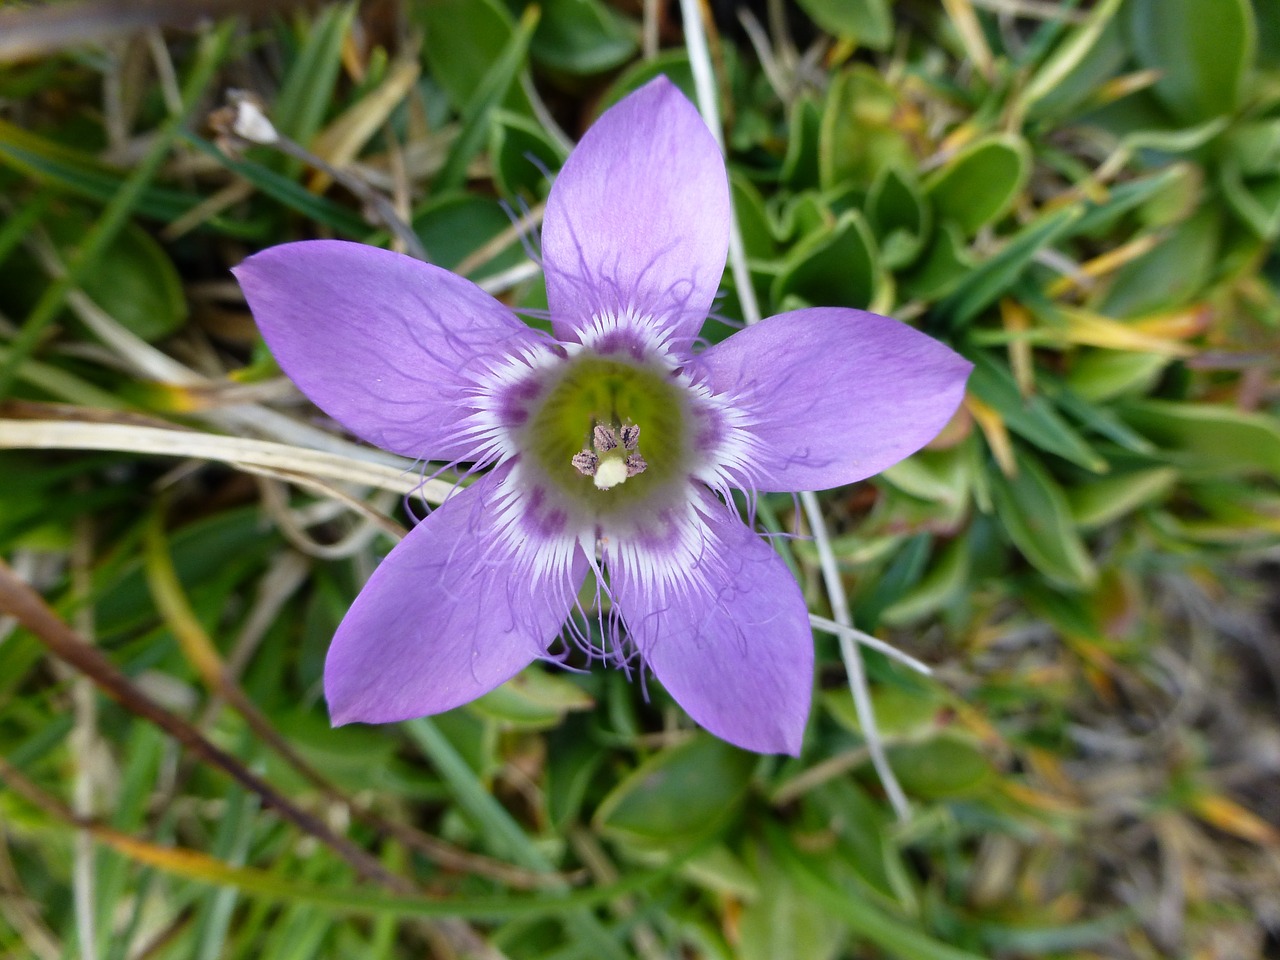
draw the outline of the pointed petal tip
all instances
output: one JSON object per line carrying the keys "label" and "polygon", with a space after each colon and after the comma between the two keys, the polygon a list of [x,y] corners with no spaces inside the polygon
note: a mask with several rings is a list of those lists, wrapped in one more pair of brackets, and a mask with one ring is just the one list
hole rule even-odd
{"label": "pointed petal tip", "polygon": [[779,725],[771,730],[756,730],[745,733],[741,730],[716,729],[709,725],[702,724],[707,730],[724,741],[744,750],[764,755],[785,755],[798,758],[801,754],[807,719],[807,714],[799,724]]}

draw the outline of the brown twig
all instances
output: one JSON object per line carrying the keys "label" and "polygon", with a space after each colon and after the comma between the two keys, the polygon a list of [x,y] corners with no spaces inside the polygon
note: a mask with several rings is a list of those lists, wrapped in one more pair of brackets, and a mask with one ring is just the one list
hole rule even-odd
{"label": "brown twig", "polygon": [[192,26],[205,19],[218,19],[239,14],[261,15],[284,7],[298,5],[298,0],[84,0],[86,1],[0,11],[0,63],[34,58],[88,43],[99,43],[155,27]]}
{"label": "brown twig", "polygon": [[221,770],[242,786],[258,795],[264,804],[299,829],[321,841],[350,864],[362,878],[377,882],[395,892],[412,893],[414,887],[404,878],[387,871],[377,859],[346,838],[337,834],[319,819],[298,807],[230,755],[205,738],[194,726],[157,703],[141,691],[102,653],[88,644],[66,625],[32,588],[22,581],[4,561],[0,559],[0,611],[12,615],[56,656],[91,678],[103,692],[132,713],[151,722],[174,738],[193,755]]}

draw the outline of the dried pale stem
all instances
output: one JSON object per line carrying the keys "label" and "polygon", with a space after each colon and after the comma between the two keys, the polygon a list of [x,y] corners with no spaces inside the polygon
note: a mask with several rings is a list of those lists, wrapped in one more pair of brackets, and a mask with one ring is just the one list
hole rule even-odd
{"label": "dried pale stem", "polygon": [[[85,676],[76,677],[71,687],[72,708],[74,721],[71,748],[75,763],[73,783],[73,809],[79,817],[89,818],[95,814],[95,770],[105,752],[98,749],[96,698],[92,683]],[[92,837],[84,830],[75,835],[73,885],[77,935],[81,960],[97,960],[95,874],[95,861]],[[93,608],[89,601],[92,595],[93,523],[91,517],[83,516],[76,522],[71,554],[71,572],[72,588],[77,600],[76,625],[78,632],[91,643],[95,632]]]}
{"label": "dried pale stem", "polygon": [[[910,817],[910,806],[886,756],[876,720],[860,652],[852,636],[843,631],[837,636],[856,710],[873,764],[899,819],[905,821]],[[800,493],[800,499],[811,529],[825,586],[835,619],[840,626],[852,629],[852,616],[819,501],[813,492]]]}
{"label": "dried pale stem", "polygon": [[[817,546],[824,582],[837,624],[842,628],[838,638],[854,701],[874,765],[897,815],[904,820],[909,816],[909,804],[887,760],[876,723],[860,653],[855,642],[851,614],[818,500],[812,492],[805,492],[800,495]],[[724,153],[724,142],[719,120],[714,72],[701,16],[700,0],[680,0],[686,39],[700,110]],[[747,267],[741,232],[735,214],[730,221],[729,262],[745,320],[749,325],[762,319]]]}
{"label": "dried pale stem", "polygon": [[406,465],[403,469],[293,445],[183,430],[92,421],[20,420],[0,418],[0,449],[60,449],[99,450],[222,461],[250,471],[269,471],[275,476],[334,480],[406,494],[420,495],[429,502],[441,503],[453,486],[440,480],[424,481]]}
{"label": "dried pale stem", "polygon": [[[719,100],[714,71],[703,22],[701,0],[680,0],[686,42],[695,84],[699,110],[724,154],[725,145],[719,113]],[[762,319],[746,260],[744,243],[735,213],[730,216],[729,262],[744,320],[749,324]]]}
{"label": "dried pale stem", "polygon": [[920,673],[927,676],[932,674],[932,669],[926,664],[890,644],[860,630],[814,614],[810,614],[810,622],[812,626],[839,637],[847,637],[907,666]]}
{"label": "dried pale stem", "polygon": [[360,179],[329,163],[288,138],[281,136],[271,146],[319,170],[348,189],[373,210],[386,228],[391,231],[404,246],[406,253],[420,260],[428,261],[428,255],[416,233],[399,215],[390,200]]}

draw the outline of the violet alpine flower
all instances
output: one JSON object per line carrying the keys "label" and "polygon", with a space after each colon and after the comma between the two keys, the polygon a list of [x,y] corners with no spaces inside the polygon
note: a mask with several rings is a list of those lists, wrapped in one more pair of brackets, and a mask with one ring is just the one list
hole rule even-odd
{"label": "violet alpine flower", "polygon": [[606,111],[581,140],[555,181],[544,215],[542,250],[554,339],[528,328],[512,311],[460,276],[395,253],[347,242],[292,242],[254,255],[235,270],[268,344],[285,372],[328,414],[366,441],[411,458],[491,468],[420,522],[375,571],[337,630],[325,666],[325,690],[334,723],[385,722],[440,712],[468,702],[510,679],[559,640],[589,573],[594,572],[604,606],[602,657],[647,668],[698,723],[732,743],[755,751],[798,753],[811,699],[813,651],[805,601],[781,558],[734,510],[729,491],[804,491],[851,483],[883,470],[926,444],[950,418],[962,396],[970,365],[946,347],[896,320],[852,309],[814,308],[773,316],[697,354],[692,347],[718,289],[726,258],[731,211],[724,162],[699,113],[667,79],[658,78]]}

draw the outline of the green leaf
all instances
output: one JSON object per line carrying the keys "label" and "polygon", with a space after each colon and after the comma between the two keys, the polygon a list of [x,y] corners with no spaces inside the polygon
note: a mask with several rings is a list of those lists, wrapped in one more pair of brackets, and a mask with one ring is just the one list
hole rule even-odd
{"label": "green leaf", "polygon": [[[516,34],[516,24],[505,6],[496,0],[432,0],[428,3],[414,4],[410,8],[421,23],[425,32],[423,51],[430,73],[459,111],[466,109],[479,89],[491,84],[489,76]],[[503,87],[498,100],[505,109],[532,116],[532,109],[527,96],[518,83]]]}
{"label": "green leaf", "polygon": [[1219,167],[1219,181],[1230,206],[1236,214],[1253,232],[1260,240],[1271,241],[1280,235],[1280,175],[1265,175],[1247,179],[1234,155],[1229,155]]}
{"label": "green leaf", "polygon": [[948,296],[936,308],[940,315],[947,318],[952,330],[963,329],[984,310],[1010,290],[1041,251],[1049,248],[1072,229],[1082,212],[1081,205],[1074,204],[1043,215],[1014,234],[995,255],[972,269]]}
{"label": "green leaf", "polygon": [[[61,144],[43,138],[0,119],[0,163],[73,195],[106,203],[119,192],[124,182],[122,175],[101,164],[93,157]],[[142,188],[134,208],[137,214],[166,223],[177,219],[201,201],[199,196],[149,184]],[[257,231],[218,217],[208,222],[223,232],[238,236],[255,236]]]}
{"label": "green leaf", "polygon": [[1178,480],[1178,470],[1168,467],[1131,471],[1098,479],[1068,491],[1070,508],[1077,526],[1086,530],[1092,530],[1110,523],[1147,504],[1162,498],[1171,490]]}
{"label": "green leaf", "polygon": [[820,157],[823,117],[822,110],[811,96],[800,96],[792,103],[788,119],[787,146],[780,173],[781,181],[795,190],[817,189],[820,181]]}
{"label": "green leaf", "polygon": [[1007,212],[1024,187],[1030,172],[1031,161],[1029,148],[1021,138],[1011,134],[997,134],[979,140],[963,149],[942,168],[927,179],[923,187],[939,220],[951,220],[971,235],[984,225],[994,222]]}
{"label": "green leaf", "polygon": [[1256,43],[1256,29],[1249,0],[1129,0],[1129,27],[1133,51],[1142,67],[1161,71],[1153,92],[1174,115],[1189,124],[1235,113],[1243,99],[1246,79],[1253,65]]}
{"label": "green leaf", "polygon": [[829,232],[812,234],[798,244],[786,260],[773,286],[772,295],[775,303],[790,295],[796,295],[816,304],[867,308],[876,298],[884,281],[873,238],[860,212],[852,211],[843,215]]}
{"label": "green leaf", "polygon": [[1255,22],[1258,28],[1258,65],[1269,70],[1280,70],[1280,0],[1253,0],[1255,11]]}
{"label": "green leaf", "polygon": [[907,743],[892,745],[887,749],[888,758],[904,790],[917,796],[930,799],[943,799],[972,795],[990,782],[995,773],[992,763],[975,743],[958,735],[942,734],[919,743]]}
{"label": "green leaf", "polygon": [[600,101],[600,111],[605,109],[660,75],[667,76],[691,101],[696,101],[696,91],[688,54],[683,48],[663,51],[653,58],[641,61],[625,71],[610,87]]}
{"label": "green leaf", "polygon": [[565,154],[558,143],[548,136],[537,122],[521,115],[502,110],[495,110],[492,116],[489,150],[493,166],[494,179],[501,193],[508,198],[522,197],[535,200],[544,197],[549,189],[543,170],[556,171],[565,160]]}
{"label": "green leaf", "polygon": [[614,69],[630,59],[638,47],[633,30],[610,8],[595,0],[542,0],[542,18],[530,44],[530,56],[541,66],[571,74],[591,75]]}
{"label": "green leaf", "polygon": [[748,258],[766,260],[773,258],[777,251],[772,225],[762,196],[757,188],[740,171],[731,170],[729,175],[734,211],[742,235],[744,248]]}
{"label": "green leaf", "polygon": [[643,848],[668,848],[694,842],[707,836],[733,814],[745,796],[756,757],[709,735],[700,733],[685,743],[666,749],[645,761],[610,792],[597,810],[594,823],[603,832]]}
{"label": "green leaf", "polygon": [[829,960],[837,955],[843,936],[842,925],[796,886],[787,872],[779,869],[763,850],[758,858],[759,895],[746,906],[738,919],[740,942],[738,960]]}
{"label": "green leaf", "polygon": [[1057,584],[1070,589],[1084,589],[1092,586],[1097,574],[1093,562],[1075,529],[1073,517],[1062,489],[1032,456],[1018,456],[1018,475],[1011,479],[998,472],[991,475],[992,492],[998,518],[1014,543],[1031,564]]}
{"label": "green leaf", "polygon": [[210,157],[226,168],[252,183],[256,188],[306,219],[323,224],[351,239],[362,239],[370,233],[370,226],[351,210],[325,197],[315,195],[300,183],[248,158],[230,158],[212,144],[188,131],[184,131],[178,135],[182,141]]}
{"label": "green leaf", "polygon": [[1170,458],[1185,476],[1199,478],[1254,473],[1280,475],[1280,423],[1273,416],[1242,411],[1233,407],[1159,400],[1149,400],[1122,405],[1117,410],[1124,420],[1169,452]]}
{"label": "green leaf", "polygon": [[933,238],[922,259],[903,280],[903,288],[912,297],[930,301],[943,297],[956,290],[972,273],[975,267],[975,260],[969,252],[963,235],[955,224],[946,223],[934,232]]}
{"label": "green leaf", "polygon": [[798,0],[800,6],[824,31],[842,39],[852,40],[876,50],[887,50],[893,41],[893,23],[888,0]]}
{"label": "green leaf", "polygon": [[438,192],[462,187],[466,179],[468,163],[482,148],[494,111],[502,104],[510,105],[512,98],[508,91],[519,90],[517,78],[526,65],[529,44],[538,23],[541,8],[535,5],[526,8],[519,22],[493,60],[487,63],[483,77],[468,97],[462,109],[462,129],[451,148],[443,168],[437,176],[435,186]]}
{"label": "green leaf", "polygon": [[1132,317],[1181,306],[1203,294],[1203,288],[1212,275],[1218,262],[1223,228],[1223,216],[1212,205],[1206,207],[1173,228],[1162,241],[1144,255],[1126,264],[1115,273],[1096,303],[1090,306],[1099,313],[1116,318]]}
{"label": "green leaf", "polygon": [[510,728],[532,730],[549,728],[558,725],[568,712],[588,709],[594,705],[593,699],[575,683],[563,676],[554,675],[536,668],[530,668],[494,690],[471,703],[468,709]]}
{"label": "green leaf", "polygon": [[915,160],[909,140],[894,124],[899,107],[898,96],[875,69],[866,65],[858,65],[837,76],[829,88],[823,109],[819,149],[820,180],[824,189],[838,188],[849,183],[862,184],[873,182],[885,167],[914,168]]}
{"label": "green leaf", "polygon": [[[145,340],[155,341],[175,332],[187,319],[187,304],[178,272],[163,248],[134,222],[128,222],[103,254],[96,269],[86,274],[80,285],[86,295],[130,331]],[[91,224],[83,211],[69,211],[59,218],[48,220],[46,224],[54,242],[64,253],[64,261]]]}
{"label": "green leaf", "polygon": [[[452,269],[476,250],[510,227],[511,220],[495,200],[468,193],[452,193],[439,197],[414,217],[413,228],[420,238],[433,263],[446,269]],[[484,266],[485,273],[495,273],[515,265],[525,257],[518,240],[513,238],[510,245]]]}
{"label": "green leaf", "polygon": [[1008,369],[984,352],[974,356],[975,368],[970,377],[969,388],[978,398],[998,412],[1010,430],[1042,449],[1062,457],[1095,473],[1106,472],[1107,464],[1059,414],[1055,408],[1040,394],[1024,399]]}
{"label": "green leaf", "polygon": [[1103,402],[1128,394],[1140,394],[1149,392],[1171,361],[1168,355],[1097,349],[1081,351],[1076,355],[1066,381],[1069,387],[1082,398],[1095,402]]}
{"label": "green leaf", "polygon": [[944,450],[924,450],[892,466],[880,474],[882,478],[904,492],[919,499],[949,507],[959,507],[968,501],[972,485],[969,459],[961,446]]}
{"label": "green leaf", "polygon": [[1022,95],[1023,102],[1035,116],[1065,112],[1093,94],[1099,85],[1115,76],[1123,65],[1127,54],[1116,15],[1125,0],[1104,0],[1094,7],[1083,22],[1074,27],[1034,72]]}
{"label": "green leaf", "polygon": [[961,595],[970,581],[971,569],[969,547],[966,539],[960,538],[945,544],[937,554],[925,575],[902,597],[885,610],[881,618],[884,623],[895,626],[917,623],[934,615],[953,600]]}
{"label": "green leaf", "polygon": [[869,222],[875,233],[887,269],[899,269],[912,263],[920,252],[929,233],[932,222],[931,209],[925,201],[919,186],[910,175],[893,168],[886,168],[872,186],[867,199],[866,209]]}
{"label": "green leaf", "polygon": [[771,849],[790,877],[823,909],[846,924],[854,933],[870,941],[899,960],[984,960],[976,955],[956,948],[920,932],[918,919],[905,920],[887,913],[866,900],[834,885],[821,874],[817,854],[802,853],[780,827],[766,823],[765,829]]}
{"label": "green leaf", "polygon": [[[871,700],[878,730],[884,735],[894,737],[926,733],[933,728],[939,710],[943,704],[937,690],[920,682],[909,681],[902,683],[883,683],[871,688]],[[821,693],[820,701],[836,722],[852,733],[863,735],[863,727],[850,689],[846,686]]]}
{"label": "green leaf", "polygon": [[283,134],[307,147],[321,125],[333,101],[333,90],[341,65],[341,51],[358,5],[348,2],[323,8],[309,25],[304,22],[305,39],[287,73],[272,109],[272,123]]}
{"label": "green leaf", "polygon": [[[1103,200],[1089,203],[1075,226],[1075,233],[1086,236],[1099,235],[1112,228],[1126,215],[1139,210],[1139,217],[1144,224],[1153,225],[1182,220],[1193,211],[1200,197],[1201,170],[1187,163],[1175,163],[1155,174],[1136,178],[1111,188]],[[1166,212],[1170,208],[1176,215],[1171,217]]]}

